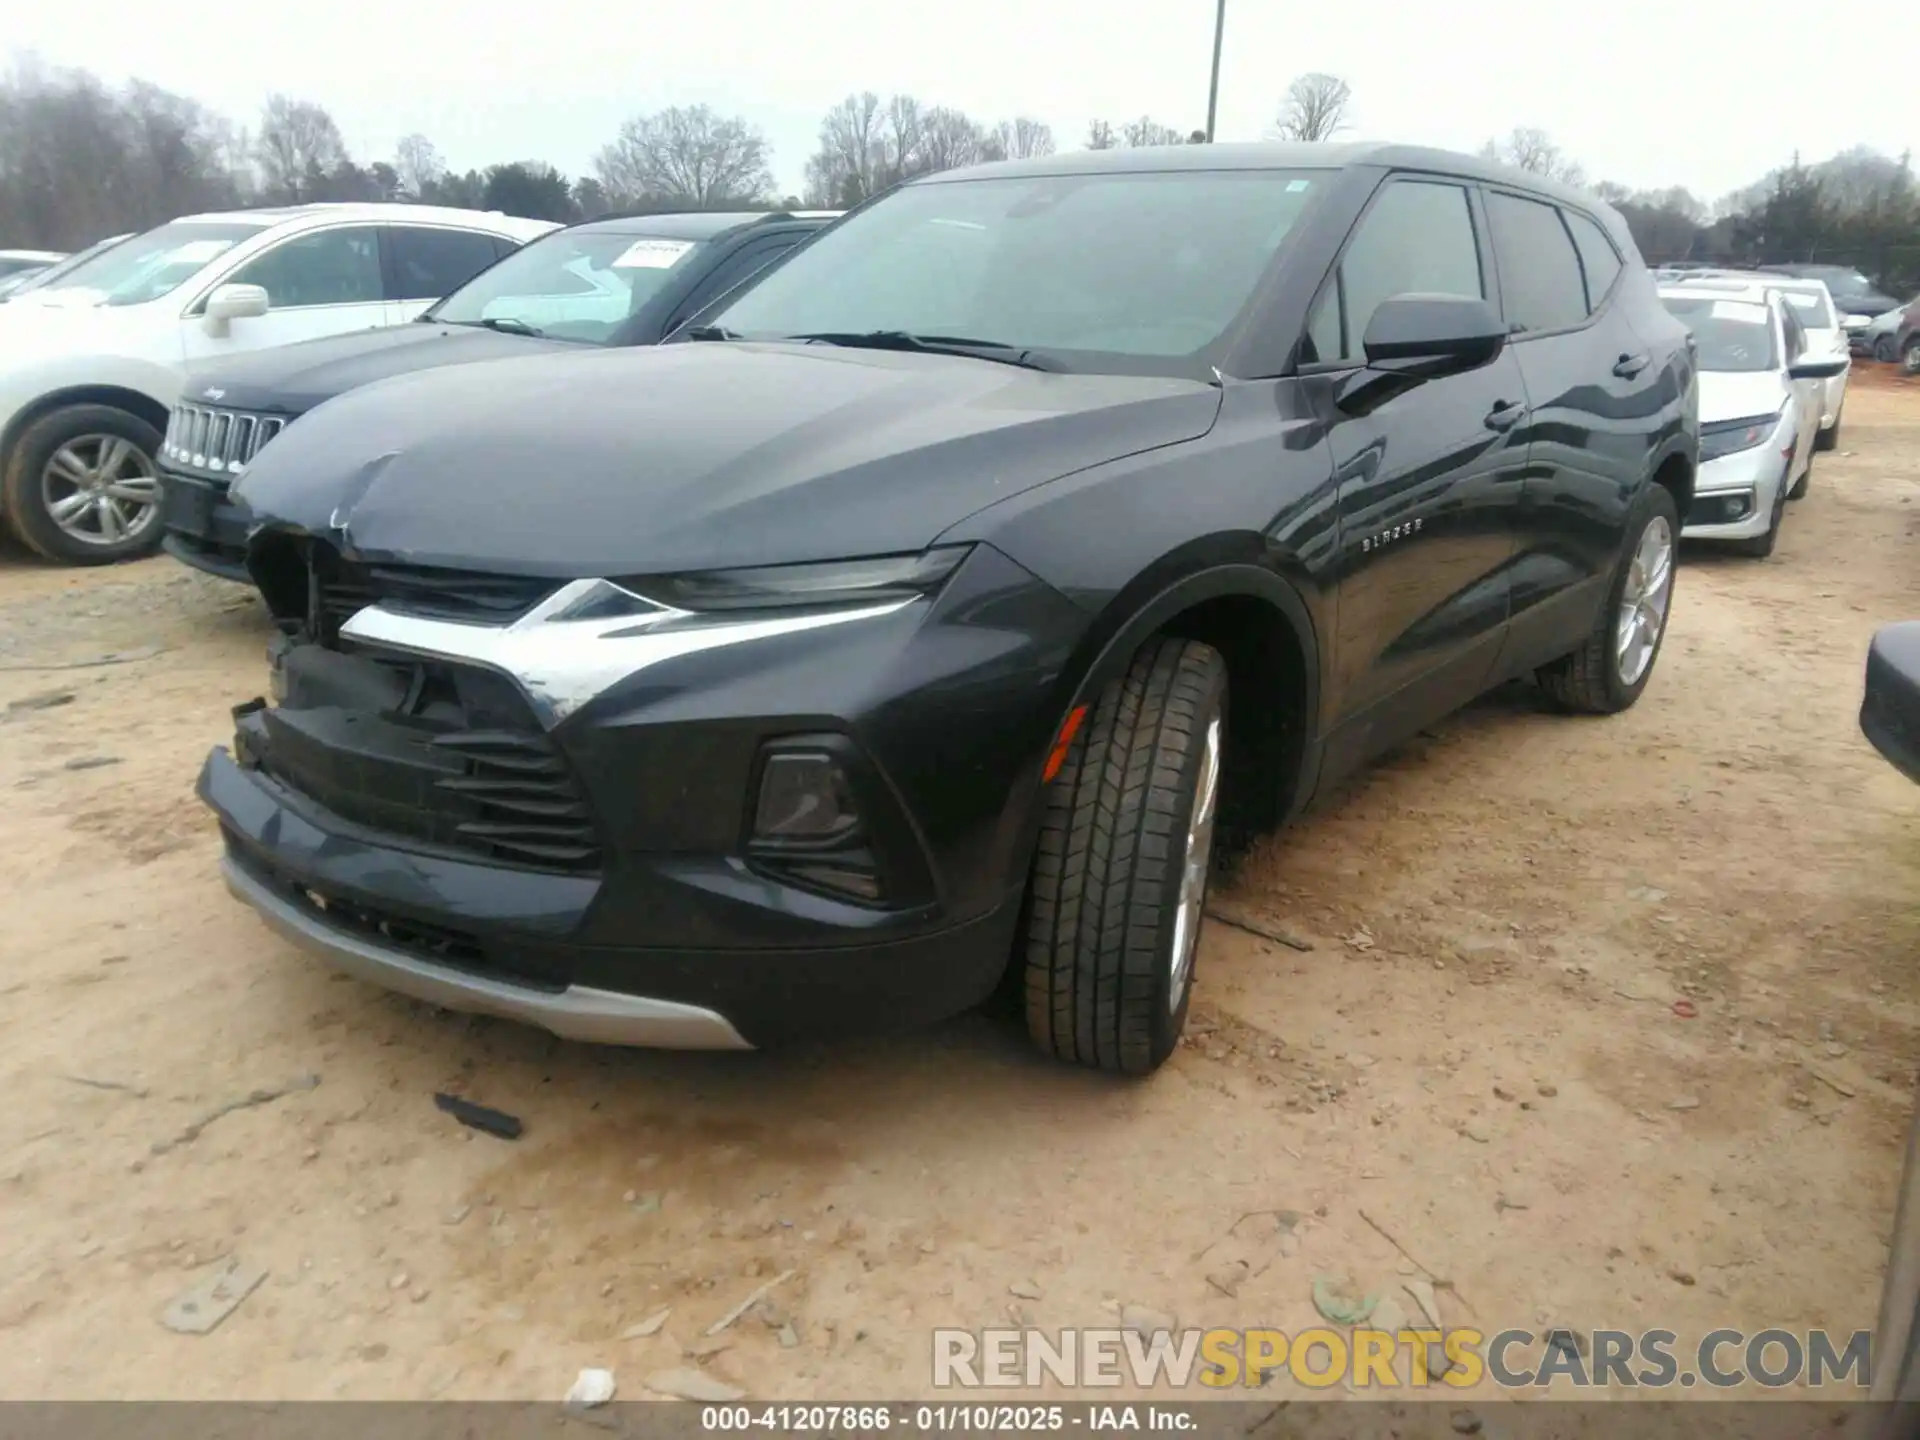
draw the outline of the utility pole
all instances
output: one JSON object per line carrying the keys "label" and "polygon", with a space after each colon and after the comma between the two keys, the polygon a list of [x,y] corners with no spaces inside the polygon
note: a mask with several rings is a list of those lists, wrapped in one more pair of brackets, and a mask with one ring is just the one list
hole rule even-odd
{"label": "utility pole", "polygon": [[1208,143],[1214,142],[1220,68],[1226,0],[1217,0],[1216,29],[1213,51],[1209,98],[1205,136]]}

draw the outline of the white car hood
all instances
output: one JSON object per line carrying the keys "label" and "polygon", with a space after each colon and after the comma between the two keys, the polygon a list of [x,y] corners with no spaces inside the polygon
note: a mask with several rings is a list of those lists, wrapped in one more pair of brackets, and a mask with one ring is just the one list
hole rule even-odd
{"label": "white car hood", "polygon": [[98,308],[106,297],[106,292],[94,289],[61,287],[44,291],[30,291],[14,299],[10,304],[25,310],[51,310],[62,311]]}
{"label": "white car hood", "polygon": [[1699,419],[1703,425],[1729,420],[1776,414],[1787,397],[1786,384],[1776,371],[1734,372],[1701,370],[1698,375]]}

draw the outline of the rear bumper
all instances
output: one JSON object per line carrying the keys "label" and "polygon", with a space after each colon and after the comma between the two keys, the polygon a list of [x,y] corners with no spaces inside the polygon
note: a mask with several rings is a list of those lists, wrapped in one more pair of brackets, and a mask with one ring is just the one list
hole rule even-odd
{"label": "rear bumper", "polygon": [[245,563],[249,521],[246,509],[229,498],[229,484],[162,470],[164,550],[186,564],[217,577],[243,583],[251,581]]}

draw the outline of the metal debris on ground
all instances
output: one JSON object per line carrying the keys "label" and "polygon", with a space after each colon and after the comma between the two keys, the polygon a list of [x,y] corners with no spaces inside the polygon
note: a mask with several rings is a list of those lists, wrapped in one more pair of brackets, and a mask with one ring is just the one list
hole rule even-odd
{"label": "metal debris on ground", "polygon": [[508,1140],[516,1140],[524,1133],[520,1118],[501,1111],[482,1106],[444,1092],[437,1092],[434,1097],[435,1104],[442,1111],[451,1115],[462,1125]]}
{"label": "metal debris on ground", "polygon": [[160,1318],[166,1328],[182,1334],[207,1334],[227,1318],[267,1276],[265,1268],[250,1265],[237,1257],[229,1257],[210,1267],[191,1285],[167,1304]]}
{"label": "metal debris on ground", "polygon": [[226,1103],[196,1120],[171,1139],[152,1142],[151,1152],[158,1156],[194,1140],[212,1123],[225,1116],[240,1110],[269,1104],[287,1096],[316,1088],[322,1078],[317,1074],[309,1074],[272,1089],[257,1089],[238,1099]]}

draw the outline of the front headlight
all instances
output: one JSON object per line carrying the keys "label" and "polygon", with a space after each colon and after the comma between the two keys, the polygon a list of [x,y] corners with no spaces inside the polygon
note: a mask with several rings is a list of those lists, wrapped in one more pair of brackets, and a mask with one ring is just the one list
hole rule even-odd
{"label": "front headlight", "polygon": [[1702,427],[1699,458],[1702,463],[1753,448],[1766,442],[1778,423],[1778,414],[1712,423]]}
{"label": "front headlight", "polygon": [[624,577],[617,582],[623,588],[666,607],[696,613],[732,612],[877,604],[935,593],[957,568],[971,547],[955,544],[914,554],[662,576]]}

